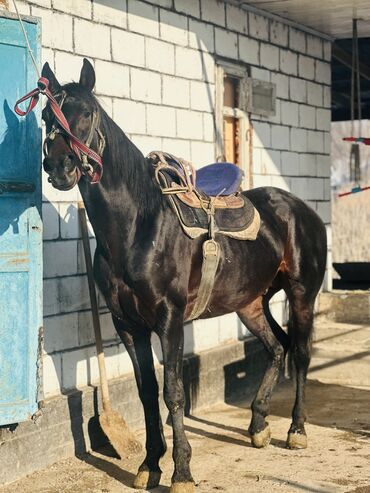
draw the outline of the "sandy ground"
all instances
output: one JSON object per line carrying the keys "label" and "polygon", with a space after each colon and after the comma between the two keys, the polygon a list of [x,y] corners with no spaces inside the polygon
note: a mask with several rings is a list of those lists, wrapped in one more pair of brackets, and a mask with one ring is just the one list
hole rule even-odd
{"label": "sandy ground", "polygon": [[[307,394],[309,420],[307,426],[309,446],[306,450],[294,451],[285,449],[285,441],[293,399],[293,391],[290,382],[281,383],[274,396],[269,420],[273,437],[270,445],[265,449],[259,450],[252,448],[246,431],[250,418],[249,403],[245,401],[231,405],[221,404],[186,419],[187,435],[193,448],[192,469],[199,493],[222,491],[231,493],[302,492],[324,493],[339,492],[370,493],[370,392],[369,377],[363,369],[370,347],[370,327],[329,323],[320,325],[314,355]],[[0,488],[0,493],[113,493],[133,492],[131,485],[141,457],[125,462],[102,454],[92,453],[80,458],[75,458],[63,461],[13,484]],[[168,493],[172,471],[171,447],[161,463],[163,473],[160,486],[154,489],[153,493]],[[167,439],[170,445],[171,429],[166,426]],[[343,385],[340,375],[348,375]],[[139,436],[143,442],[144,434],[140,431]],[[365,365],[370,373],[370,365]]]}

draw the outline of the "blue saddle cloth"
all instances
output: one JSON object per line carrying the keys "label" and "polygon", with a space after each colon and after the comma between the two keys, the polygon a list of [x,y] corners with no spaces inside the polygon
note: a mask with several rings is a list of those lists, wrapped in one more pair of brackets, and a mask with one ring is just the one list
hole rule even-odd
{"label": "blue saddle cloth", "polygon": [[239,190],[243,176],[242,170],[234,164],[225,162],[226,163],[214,163],[206,166],[197,171],[196,178],[196,187],[209,196],[227,196],[235,193]]}

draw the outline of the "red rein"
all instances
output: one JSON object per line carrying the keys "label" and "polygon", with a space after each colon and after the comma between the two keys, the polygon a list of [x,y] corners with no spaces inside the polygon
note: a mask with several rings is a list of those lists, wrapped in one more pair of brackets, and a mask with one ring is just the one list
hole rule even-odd
{"label": "red rein", "polygon": [[[81,170],[80,171],[86,173],[92,183],[98,183],[101,178],[103,170],[102,161],[101,157],[94,151],[88,147],[72,134],[69,125],[56,100],[48,88],[49,80],[41,76],[37,84],[38,87],[28,93],[17,101],[14,108],[15,112],[20,116],[24,116],[31,112],[39,101],[40,93],[45,95],[49,99],[50,105],[56,119],[68,137],[70,146],[78,158],[80,162],[82,161],[81,154],[85,154],[89,158],[97,164],[97,168],[92,172]],[[19,104],[29,99],[30,101],[28,107],[25,112],[19,108]]]}

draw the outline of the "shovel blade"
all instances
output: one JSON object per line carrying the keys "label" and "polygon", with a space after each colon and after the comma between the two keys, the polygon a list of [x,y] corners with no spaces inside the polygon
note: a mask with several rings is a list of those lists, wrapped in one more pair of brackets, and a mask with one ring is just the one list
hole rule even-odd
{"label": "shovel blade", "polygon": [[137,441],[134,435],[121,415],[117,412],[112,410],[112,411],[103,412],[99,417],[99,421],[102,429],[113,447],[121,458],[121,459],[128,458],[141,453],[142,451],[142,447],[141,443]]}

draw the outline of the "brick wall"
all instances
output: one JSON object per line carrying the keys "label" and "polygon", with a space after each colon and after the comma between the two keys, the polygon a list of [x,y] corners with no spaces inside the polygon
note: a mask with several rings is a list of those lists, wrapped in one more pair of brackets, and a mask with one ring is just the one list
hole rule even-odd
{"label": "brick wall", "polygon": [[[274,117],[254,117],[253,186],[271,185],[290,190],[308,202],[321,216],[329,227],[330,219],[330,43],[294,28],[245,11],[229,3],[215,0],[160,0],[154,1],[124,0],[33,0],[18,2],[20,12],[42,18],[43,61],[48,61],[62,83],[78,79],[83,56],[87,56],[95,66],[97,77],[96,93],[105,109],[144,153],[157,149],[163,149],[199,164],[212,162],[215,158],[214,117],[215,85],[215,58],[221,56],[250,67],[252,77],[276,83],[277,111]],[[45,330],[44,389],[47,397],[67,389],[97,381],[98,375],[90,317],[87,285],[76,211],[79,191],[59,192],[51,187],[43,175],[44,252],[44,320]],[[245,336],[246,332],[234,314],[216,320],[200,321],[186,327],[186,352],[198,351],[220,344],[226,340]],[[109,378],[131,371],[131,365],[125,351],[118,341],[104,303],[100,299]],[[278,320],[283,320],[284,298],[280,293],[271,308]],[[160,357],[158,341],[154,341],[155,354]]]}

